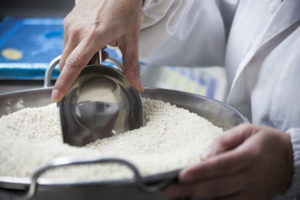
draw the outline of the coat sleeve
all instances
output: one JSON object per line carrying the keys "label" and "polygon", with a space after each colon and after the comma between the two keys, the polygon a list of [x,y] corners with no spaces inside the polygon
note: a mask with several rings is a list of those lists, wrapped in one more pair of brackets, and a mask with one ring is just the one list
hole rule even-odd
{"label": "coat sleeve", "polygon": [[139,52],[141,59],[149,63],[164,65],[181,65],[185,66],[216,65],[223,65],[225,53],[226,40],[230,27],[238,2],[237,0],[208,1],[204,0],[145,0],[143,10],[143,14],[139,45]]}
{"label": "coat sleeve", "polygon": [[289,187],[284,196],[287,199],[296,199],[294,198],[300,199],[300,128],[292,128],[287,131],[290,135],[291,137],[292,146],[293,150],[293,157],[294,163],[293,174],[291,182]]}

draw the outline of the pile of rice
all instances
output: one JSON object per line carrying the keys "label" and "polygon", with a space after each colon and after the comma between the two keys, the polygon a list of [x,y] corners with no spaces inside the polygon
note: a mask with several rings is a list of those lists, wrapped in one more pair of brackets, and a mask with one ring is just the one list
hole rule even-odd
{"label": "pile of rice", "polygon": [[[201,155],[208,147],[223,131],[207,120],[189,111],[161,101],[148,99],[143,99],[145,125],[141,128],[100,140],[83,147],[76,147],[65,144],[62,141],[59,119],[56,104],[51,104],[43,107],[35,108],[26,108],[8,115],[0,117],[0,176],[23,177],[30,177],[35,170],[47,164],[54,159],[61,157],[69,157],[83,159],[101,157],[107,158],[112,157],[125,159],[135,164],[138,168],[141,174],[145,176],[177,169],[192,165],[200,162]],[[82,181],[98,179],[106,179],[125,178],[131,175],[130,171],[126,168],[115,164],[106,164],[105,166],[95,165],[63,168],[50,172],[45,176],[58,179]]]}

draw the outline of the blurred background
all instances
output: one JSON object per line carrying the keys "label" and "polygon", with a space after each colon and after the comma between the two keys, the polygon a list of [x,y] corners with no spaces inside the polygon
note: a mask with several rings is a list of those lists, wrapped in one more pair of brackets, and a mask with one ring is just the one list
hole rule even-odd
{"label": "blurred background", "polygon": [[[40,25],[23,26],[21,27],[15,24],[23,23],[24,18],[32,18],[36,19],[43,18],[47,19],[51,18],[56,19],[63,19],[72,9],[74,5],[74,0],[0,0],[0,75],[0,93],[2,93],[36,87],[42,87],[43,83],[41,79],[43,74],[40,71],[44,72],[44,67],[40,65],[41,69],[30,70],[34,67],[28,63],[36,63],[36,56],[33,56],[24,60],[24,55],[32,49],[32,46],[38,46],[36,45],[31,45],[30,37],[33,40],[36,35],[36,31],[33,33],[27,29],[45,30],[46,26],[42,26],[42,20]],[[19,52],[23,55],[21,59],[9,58],[3,56],[3,52],[6,49],[13,50],[9,52]],[[56,52],[61,48],[61,42],[54,42],[57,45]],[[50,26],[55,29],[60,29],[62,32],[62,28],[53,25],[48,25],[51,30]],[[53,58],[49,58],[44,61],[45,64]],[[23,40],[29,41],[29,44],[24,44]],[[12,41],[23,44],[17,45]],[[61,41],[62,37],[58,36]],[[39,47],[35,47],[34,48],[39,49]]]}
{"label": "blurred background", "polygon": [[63,17],[71,10],[74,5],[74,0],[0,0],[0,15],[2,18],[5,16],[28,17]]}

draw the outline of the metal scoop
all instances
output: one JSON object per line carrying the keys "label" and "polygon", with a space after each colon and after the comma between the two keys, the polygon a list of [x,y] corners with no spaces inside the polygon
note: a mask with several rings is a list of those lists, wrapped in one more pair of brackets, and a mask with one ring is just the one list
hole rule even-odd
{"label": "metal scoop", "polygon": [[[71,145],[79,146],[83,146],[96,140],[111,136],[141,127],[143,124],[143,111],[141,99],[139,94],[132,86],[126,78],[121,72],[123,68],[122,64],[114,58],[109,58],[108,60],[115,64],[119,69],[119,70],[103,65],[88,65],[80,74],[65,97],[58,103],[63,141]],[[101,64],[101,54],[99,58]]]}

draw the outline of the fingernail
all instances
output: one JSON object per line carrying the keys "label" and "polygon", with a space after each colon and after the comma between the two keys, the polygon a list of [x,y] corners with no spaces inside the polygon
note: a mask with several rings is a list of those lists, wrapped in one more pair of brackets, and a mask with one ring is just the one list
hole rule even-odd
{"label": "fingernail", "polygon": [[204,160],[205,160],[214,155],[215,152],[213,148],[209,148],[202,154],[201,159]]}
{"label": "fingernail", "polygon": [[60,93],[59,90],[53,90],[51,96],[52,101],[58,101],[60,97]]}

